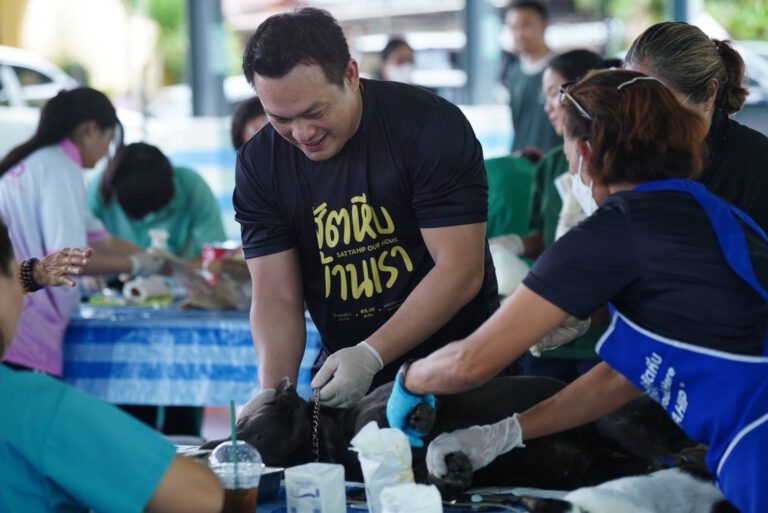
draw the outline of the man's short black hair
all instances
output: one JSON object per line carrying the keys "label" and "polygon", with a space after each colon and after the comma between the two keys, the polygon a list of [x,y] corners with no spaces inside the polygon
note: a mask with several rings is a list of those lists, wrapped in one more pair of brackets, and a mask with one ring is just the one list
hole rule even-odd
{"label": "man's short black hair", "polygon": [[288,13],[273,15],[261,24],[247,42],[243,57],[243,71],[248,82],[254,85],[254,74],[270,78],[280,78],[286,75],[296,66],[300,64],[321,66],[328,82],[343,87],[346,69],[351,57],[343,31],[336,21],[327,11],[314,8],[301,8]]}
{"label": "man's short black hair", "polygon": [[173,168],[169,160],[159,148],[145,143],[133,143],[121,148],[102,176],[101,193],[105,205],[116,199],[128,217],[134,219],[143,219],[147,214],[160,210],[169,204],[174,195]]}
{"label": "man's short black hair", "polygon": [[543,2],[536,0],[513,0],[509,5],[508,11],[514,10],[525,9],[529,9],[534,11],[545,21],[549,21],[549,11],[547,7]]}

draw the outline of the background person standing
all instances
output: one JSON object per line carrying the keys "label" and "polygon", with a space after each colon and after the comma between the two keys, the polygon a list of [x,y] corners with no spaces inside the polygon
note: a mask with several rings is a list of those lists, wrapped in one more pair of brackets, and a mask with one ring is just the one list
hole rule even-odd
{"label": "background person standing", "polygon": [[514,132],[512,152],[527,151],[537,151],[539,155],[562,143],[562,139],[553,129],[544,112],[545,99],[541,87],[542,75],[553,53],[547,45],[544,37],[549,21],[548,9],[542,2],[535,0],[514,0],[508,8],[505,19],[513,35],[517,57],[508,67],[505,78],[510,94],[510,107]]}

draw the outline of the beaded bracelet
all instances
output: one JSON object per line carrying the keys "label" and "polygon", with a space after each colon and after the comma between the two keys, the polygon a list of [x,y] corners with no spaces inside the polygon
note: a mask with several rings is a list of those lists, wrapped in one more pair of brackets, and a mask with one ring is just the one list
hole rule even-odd
{"label": "beaded bracelet", "polygon": [[29,258],[21,263],[20,270],[20,280],[25,293],[29,293],[37,291],[44,288],[34,280],[33,270],[38,259],[34,258]]}

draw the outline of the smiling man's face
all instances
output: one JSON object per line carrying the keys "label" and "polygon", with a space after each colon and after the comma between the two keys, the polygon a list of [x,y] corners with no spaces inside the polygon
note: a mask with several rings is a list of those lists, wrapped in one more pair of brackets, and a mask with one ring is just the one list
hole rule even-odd
{"label": "smiling man's face", "polygon": [[327,160],[339,153],[358,128],[362,113],[362,104],[357,63],[351,59],[346,70],[342,86],[329,82],[320,66],[314,65],[299,64],[283,77],[277,78],[269,78],[254,74],[254,85],[272,125],[281,136],[299,148],[310,160],[317,161]]}

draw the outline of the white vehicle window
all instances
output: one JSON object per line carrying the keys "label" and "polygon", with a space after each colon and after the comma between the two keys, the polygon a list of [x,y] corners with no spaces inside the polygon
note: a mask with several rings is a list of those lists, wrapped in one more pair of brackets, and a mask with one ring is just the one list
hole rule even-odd
{"label": "white vehicle window", "polygon": [[16,65],[12,67],[16,75],[20,91],[21,99],[24,105],[35,107],[42,107],[49,99],[57,94],[59,90],[65,88],[53,80],[54,78],[34,69],[23,66]]}
{"label": "white vehicle window", "polygon": [[29,68],[18,66],[12,66],[17,75],[19,83],[22,87],[37,85],[48,84],[54,82],[51,78],[35,70]]}
{"label": "white vehicle window", "polygon": [[19,92],[19,88],[16,75],[11,68],[0,63],[0,106],[20,106]]}

